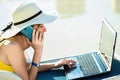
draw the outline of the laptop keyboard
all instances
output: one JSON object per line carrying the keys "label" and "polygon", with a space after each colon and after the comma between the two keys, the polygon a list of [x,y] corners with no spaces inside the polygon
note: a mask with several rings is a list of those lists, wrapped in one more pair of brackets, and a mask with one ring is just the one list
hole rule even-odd
{"label": "laptop keyboard", "polygon": [[85,54],[87,55],[79,56],[78,59],[80,63],[80,67],[83,72],[84,76],[88,76],[100,73],[100,71],[97,66],[97,65],[94,60],[91,54]]}

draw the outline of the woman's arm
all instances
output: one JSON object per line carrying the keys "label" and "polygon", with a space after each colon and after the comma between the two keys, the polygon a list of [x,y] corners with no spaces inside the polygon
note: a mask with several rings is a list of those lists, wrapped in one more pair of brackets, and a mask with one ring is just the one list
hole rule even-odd
{"label": "woman's arm", "polygon": [[[32,41],[31,43],[28,39],[27,41],[29,44],[30,45],[31,45],[34,50],[34,53],[32,62],[37,64],[40,63],[41,58],[43,49],[44,35],[44,33],[43,33],[41,28],[38,28],[36,31],[34,28],[32,36]],[[31,67],[29,71],[29,74],[30,80],[35,80],[36,78],[37,73],[39,69],[39,68],[33,65],[31,65]]]}
{"label": "woman's arm", "polygon": [[71,69],[71,66],[75,64],[76,62],[73,60],[62,59],[58,61],[53,63],[47,63],[41,64],[38,71],[44,71],[55,68],[58,68],[64,65],[68,65]]}
{"label": "woman's arm", "polygon": [[38,72],[39,70],[39,72],[49,70],[55,68],[55,64],[53,63],[43,63],[45,64],[40,64]]}
{"label": "woman's arm", "polygon": [[[36,78],[37,73],[38,71],[38,67],[31,65],[31,67],[29,71],[30,79],[31,80],[35,80]],[[32,62],[37,63],[37,64],[40,63],[41,56],[42,55],[38,53],[40,52],[34,52],[34,54]]]}

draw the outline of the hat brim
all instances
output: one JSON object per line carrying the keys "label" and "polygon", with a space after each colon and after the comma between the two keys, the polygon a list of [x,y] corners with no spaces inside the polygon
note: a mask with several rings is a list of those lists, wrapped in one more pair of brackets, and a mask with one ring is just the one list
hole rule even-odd
{"label": "hat brim", "polygon": [[[16,27],[13,29],[9,29],[2,34],[1,37],[2,38],[4,39],[9,38],[15,35],[21,31],[21,30],[25,28],[26,27],[22,28],[18,28]],[[12,25],[12,27],[13,27],[13,26]]]}
{"label": "hat brim", "polygon": [[22,26],[27,26],[37,24],[45,24],[50,23],[54,21],[58,18],[58,14],[56,13],[50,12],[44,13],[46,12],[42,12],[41,14],[34,18],[26,22],[19,25],[17,26],[24,27]]}
{"label": "hat brim", "polygon": [[54,21],[58,18],[58,15],[56,14],[51,13],[53,14],[49,13],[45,14],[47,13],[41,13],[40,15],[26,22],[16,26],[12,25],[12,28],[7,30],[8,31],[6,31],[0,36],[3,38],[9,38],[16,35],[18,33],[23,29],[30,25],[39,24],[43,24],[50,23]]}

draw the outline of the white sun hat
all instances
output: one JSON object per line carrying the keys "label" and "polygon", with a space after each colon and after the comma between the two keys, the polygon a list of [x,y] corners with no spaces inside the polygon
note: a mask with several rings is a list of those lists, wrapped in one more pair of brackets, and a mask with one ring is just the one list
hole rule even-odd
{"label": "white sun hat", "polygon": [[28,26],[36,24],[43,24],[50,23],[54,21],[58,18],[58,15],[53,13],[46,13],[41,10],[34,2],[24,2],[19,5],[18,6],[12,13],[11,17],[12,19],[12,26],[10,27],[11,28],[2,33],[1,38],[5,38],[3,39],[9,38],[15,35],[21,31],[23,29]]}

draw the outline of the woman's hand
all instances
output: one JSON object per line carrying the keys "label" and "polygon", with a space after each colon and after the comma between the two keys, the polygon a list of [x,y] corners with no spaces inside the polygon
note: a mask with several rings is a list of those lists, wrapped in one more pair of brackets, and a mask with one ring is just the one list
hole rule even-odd
{"label": "woman's hand", "polygon": [[34,29],[32,35],[32,42],[28,41],[28,42],[33,48],[35,52],[37,51],[38,52],[42,52],[43,48],[44,38],[44,33],[43,33],[41,28],[36,28],[38,29]]}
{"label": "woman's hand", "polygon": [[36,50],[40,50],[41,47],[43,49],[44,36],[44,33],[42,33],[39,27],[36,31],[35,28],[32,35],[32,48],[33,46],[34,50],[38,51]]}
{"label": "woman's hand", "polygon": [[69,59],[71,60],[67,59],[63,59],[59,60],[59,61],[55,63],[55,67],[57,68],[63,66],[64,65],[68,65],[69,68],[72,68],[70,67],[76,64],[76,61]]}

